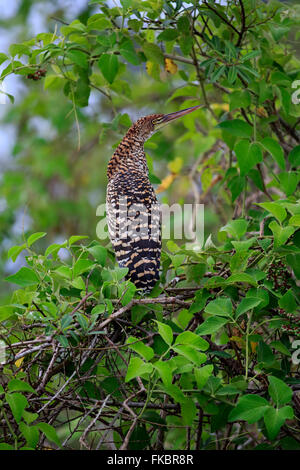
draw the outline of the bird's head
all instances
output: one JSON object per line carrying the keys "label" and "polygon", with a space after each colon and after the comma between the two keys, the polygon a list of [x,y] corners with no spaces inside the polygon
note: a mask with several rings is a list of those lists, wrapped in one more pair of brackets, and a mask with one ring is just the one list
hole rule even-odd
{"label": "bird's head", "polygon": [[170,122],[171,122],[202,107],[200,104],[196,106],[192,107],[179,111],[167,114],[154,114],[146,116],[137,120],[135,124],[132,126],[131,130],[135,135],[136,138],[141,141],[144,142],[151,137],[153,133],[160,129]]}

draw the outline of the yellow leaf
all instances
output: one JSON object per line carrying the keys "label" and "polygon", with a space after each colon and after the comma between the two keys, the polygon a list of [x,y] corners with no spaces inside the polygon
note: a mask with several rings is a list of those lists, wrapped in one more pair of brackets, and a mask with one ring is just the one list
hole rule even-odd
{"label": "yellow leaf", "polygon": [[171,74],[176,74],[178,68],[176,64],[172,59],[166,58],[165,59],[165,70]]}
{"label": "yellow leaf", "polygon": [[148,74],[148,75],[157,80],[159,80],[160,76],[160,69],[159,64],[149,61],[147,61],[146,64],[146,70]]}
{"label": "yellow leaf", "polygon": [[220,110],[227,111],[228,113],[229,109],[229,104],[227,103],[212,103],[211,106],[212,109],[215,110]]}
{"label": "yellow leaf", "polygon": [[264,108],[265,107],[258,107],[257,110],[257,114],[261,117],[268,117],[268,114]]}
{"label": "yellow leaf", "polygon": [[162,182],[159,186],[156,191],[157,194],[162,192],[168,189],[169,187],[173,182],[176,179],[177,175],[173,173],[168,175],[162,180]]}
{"label": "yellow leaf", "polygon": [[15,365],[16,367],[20,367],[24,359],[24,357],[21,358],[16,361],[15,360]]}
{"label": "yellow leaf", "polygon": [[243,338],[242,338],[238,336],[233,336],[229,338],[230,340],[231,341],[232,341],[239,344],[243,344],[244,342]]}
{"label": "yellow leaf", "polygon": [[168,164],[168,166],[169,170],[173,173],[179,173],[182,167],[183,163],[183,161],[181,157],[176,157],[173,161]]}

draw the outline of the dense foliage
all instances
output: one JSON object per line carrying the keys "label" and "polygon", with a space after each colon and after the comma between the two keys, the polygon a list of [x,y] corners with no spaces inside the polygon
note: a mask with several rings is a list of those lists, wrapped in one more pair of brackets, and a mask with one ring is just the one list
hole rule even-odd
{"label": "dense foliage", "polygon": [[[120,6],[108,7],[104,1],[92,0],[79,18],[69,23],[56,17],[54,29],[10,46],[8,54],[0,53],[0,61],[5,64],[1,78],[14,74],[21,75],[28,88],[24,97],[9,108],[4,121],[17,124],[17,137],[13,150],[16,166],[5,170],[0,194],[8,204],[0,214],[3,241],[9,239],[8,259],[27,261],[5,279],[17,287],[8,298],[5,285],[0,310],[1,338],[6,347],[5,363],[0,366],[0,449],[84,448],[100,449],[299,449],[300,387],[299,354],[300,202],[300,105],[297,94],[300,84],[300,62],[295,44],[300,17],[298,5],[252,0],[228,1],[226,6],[210,1],[181,2],[121,0]],[[203,107],[155,136],[146,144],[151,179],[163,203],[205,203],[205,243],[185,245],[184,240],[164,240],[161,281],[149,296],[142,296],[125,276],[126,270],[117,267],[110,244],[95,239],[96,206],[104,201],[106,184],[103,168],[130,123],[131,109],[139,110],[139,115],[175,110],[201,103]],[[17,240],[14,229],[15,215],[26,206],[32,223]],[[46,128],[43,134],[33,118],[39,118]]]}

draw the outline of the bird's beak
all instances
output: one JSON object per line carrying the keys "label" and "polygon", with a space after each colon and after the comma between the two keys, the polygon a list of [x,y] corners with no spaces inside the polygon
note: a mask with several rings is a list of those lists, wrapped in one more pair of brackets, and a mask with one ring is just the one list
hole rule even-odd
{"label": "bird's beak", "polygon": [[154,122],[155,128],[159,128],[168,123],[184,116],[202,107],[202,105],[197,105],[183,110],[167,114],[166,114],[160,118],[159,118]]}

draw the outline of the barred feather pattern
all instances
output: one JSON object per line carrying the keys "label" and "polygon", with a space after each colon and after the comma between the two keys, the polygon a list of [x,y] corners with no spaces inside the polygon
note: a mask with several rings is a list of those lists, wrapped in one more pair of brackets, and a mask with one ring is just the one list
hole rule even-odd
{"label": "barred feather pattern", "polygon": [[147,293],[153,288],[159,277],[161,246],[161,221],[159,205],[153,188],[149,180],[147,164],[144,149],[144,142],[153,132],[152,120],[162,115],[151,115],[137,121],[129,130],[113,155],[108,165],[108,179],[106,203],[106,209],[109,235],[120,267],[129,268],[128,277],[136,286]]}

